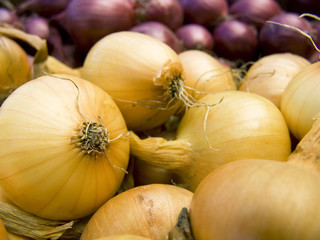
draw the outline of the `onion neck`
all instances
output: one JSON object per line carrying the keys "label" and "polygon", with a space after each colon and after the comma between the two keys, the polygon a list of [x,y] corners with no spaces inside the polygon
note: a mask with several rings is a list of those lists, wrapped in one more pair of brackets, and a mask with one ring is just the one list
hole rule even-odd
{"label": "onion neck", "polygon": [[317,119],[314,123],[312,128],[301,140],[298,144],[296,148],[288,158],[288,162],[291,163],[298,165],[314,172],[320,173],[320,120],[319,118],[320,114],[315,118]]}
{"label": "onion neck", "polygon": [[191,156],[192,154],[192,150],[190,144],[182,140],[167,140],[161,137],[152,137],[144,139],[140,139],[134,132],[130,131],[129,137],[130,139],[130,150],[131,154],[141,160],[146,162],[151,165],[157,167],[164,169],[173,170],[178,170],[186,167],[192,164],[192,160]]}

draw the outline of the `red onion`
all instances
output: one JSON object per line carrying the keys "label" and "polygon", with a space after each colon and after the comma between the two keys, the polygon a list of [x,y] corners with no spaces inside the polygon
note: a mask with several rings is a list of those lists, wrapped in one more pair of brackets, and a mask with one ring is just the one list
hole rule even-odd
{"label": "red onion", "polygon": [[42,17],[33,15],[27,18],[24,22],[24,28],[25,32],[36,35],[42,38],[43,39],[48,39],[50,34],[50,29],[49,24],[47,18]]}
{"label": "red onion", "polygon": [[16,10],[18,14],[22,14],[26,12],[30,12],[35,13],[48,17],[58,13],[66,8],[69,3],[72,0],[27,0],[22,2],[16,6]]}
{"label": "red onion", "polygon": [[181,52],[181,47],[179,39],[171,29],[162,23],[154,21],[149,21],[142,23],[135,26],[130,29],[130,31],[138,32],[146,34],[159,40],[165,43],[178,53]]}
{"label": "red onion", "polygon": [[0,24],[6,24],[11,25],[15,27],[21,27],[21,23],[15,12],[15,11],[0,7]]}
{"label": "red onion", "polygon": [[216,23],[226,16],[228,12],[228,4],[226,0],[180,0],[180,2],[184,10],[184,15],[186,24],[187,23],[195,23],[203,25],[208,26],[216,25]]}
{"label": "red onion", "polygon": [[[283,26],[273,23],[266,23],[261,29],[260,33],[259,42],[262,54],[266,55],[274,53],[289,52],[308,58],[312,53],[314,49],[309,39],[301,33],[296,30]],[[290,26],[295,27],[308,34],[310,34],[312,30],[312,27],[309,21],[304,18],[299,18],[300,14],[289,12],[285,12],[272,17],[269,21],[285,24]]]}
{"label": "red onion", "polygon": [[208,29],[203,26],[199,24],[187,24],[177,29],[176,34],[176,35],[182,42],[184,50],[185,49],[192,49],[203,50],[212,51],[214,43],[212,34],[210,33]]}
{"label": "red onion", "polygon": [[61,27],[63,27],[70,36],[76,45],[84,51],[88,51],[95,43],[103,37],[111,33],[124,30],[127,30],[133,26],[135,22],[135,14],[133,4],[128,0],[72,0],[65,10],[52,18],[52,21],[57,21]]}
{"label": "red onion", "polygon": [[216,27],[213,33],[214,45],[214,52],[220,57],[225,58],[229,60],[237,60],[241,59],[245,61],[253,60],[256,57],[258,44],[257,30],[252,26],[239,20],[226,20]]}
{"label": "red onion", "polygon": [[182,6],[178,0],[135,0],[136,5],[135,8],[136,10],[138,23],[149,21],[157,21],[162,23],[166,25],[173,30],[177,29],[179,27],[183,24],[184,15]]}
{"label": "red onion", "polygon": [[229,13],[238,19],[250,24],[254,24],[257,28],[261,28],[265,21],[276,15],[281,13],[283,11],[282,10],[279,4],[276,0],[237,0],[236,2],[232,4],[229,8]]}

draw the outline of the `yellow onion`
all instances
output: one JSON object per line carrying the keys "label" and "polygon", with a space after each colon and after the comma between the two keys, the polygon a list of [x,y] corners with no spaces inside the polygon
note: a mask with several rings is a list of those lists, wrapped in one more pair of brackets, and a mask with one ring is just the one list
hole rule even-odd
{"label": "yellow onion", "polygon": [[319,154],[320,123],[319,119],[314,127],[300,142],[296,149],[290,156],[286,162],[272,161],[274,160],[249,159],[226,164],[212,171],[200,184],[196,190],[190,206],[190,219],[192,231],[195,239],[200,240],[208,239],[231,240],[245,239],[260,240],[268,240],[273,239],[290,240],[294,239],[313,240],[320,239],[320,210],[319,206],[320,196],[320,175]]}
{"label": "yellow onion", "polygon": [[284,116],[290,131],[295,137],[299,140],[310,130],[315,120],[317,115],[320,111],[320,100],[319,96],[320,90],[320,62],[315,62],[309,66],[302,69],[289,83],[285,89],[281,98],[281,103],[280,107],[281,111]]}
{"label": "yellow onion", "polygon": [[203,51],[199,50],[188,50],[179,54],[179,57],[182,63],[185,74],[185,86],[190,93],[194,98],[198,100],[205,95],[208,94],[220,91],[231,90],[236,90],[236,85],[233,76],[231,68],[226,66],[221,63],[215,58],[209,54]]}
{"label": "yellow onion", "polygon": [[118,234],[132,234],[142,236],[156,240],[161,240],[165,239],[169,232],[176,224],[180,212],[183,207],[188,209],[193,193],[186,189],[177,186],[166,184],[151,184],[132,188],[117,195],[108,201],[94,213],[87,224],[81,236],[80,240],[90,240],[101,237]]}
{"label": "yellow onion", "polygon": [[280,100],[283,93],[287,85],[296,74],[305,67],[309,66],[311,63],[306,59],[298,55],[290,53],[273,53],[275,54],[268,55],[261,58],[252,65],[247,72],[244,77],[244,81],[240,84],[239,90],[252,92],[261,95],[265,97],[271,101],[280,109]]}
{"label": "yellow onion", "polygon": [[55,220],[65,220],[79,218],[92,213],[116,193],[122,181],[129,157],[129,142],[126,125],[120,111],[110,96],[104,91],[86,80],[70,75],[51,75],[37,78],[26,83],[19,87],[6,99],[0,110],[0,184],[7,198],[22,209],[40,217]]}
{"label": "yellow onion", "polygon": [[11,92],[19,86],[31,79],[31,67],[28,58],[27,53],[13,40],[7,37],[0,35],[0,96],[0,102],[4,101],[7,96],[11,94]]}
{"label": "yellow onion", "polygon": [[291,152],[291,144],[290,135],[284,119],[280,111],[273,103],[261,96],[251,93],[239,91],[225,91],[205,96],[198,101],[207,105],[200,107],[190,108],[182,118],[177,130],[176,139],[169,141],[160,137],[139,138],[134,132],[130,132],[130,149],[132,155],[152,165],[172,170],[180,178],[179,183],[187,185],[188,189],[193,191],[204,177],[214,169],[228,162],[250,158],[274,159],[280,161],[285,161]]}
{"label": "yellow onion", "polygon": [[156,127],[164,123],[177,109],[181,103],[181,99],[185,100],[183,74],[182,64],[176,52],[167,45],[159,40],[142,33],[127,31],[109,34],[99,41],[91,48],[86,57],[81,72],[81,76],[99,86],[106,91],[114,98],[122,113],[126,121],[128,128],[132,130],[144,130]]}

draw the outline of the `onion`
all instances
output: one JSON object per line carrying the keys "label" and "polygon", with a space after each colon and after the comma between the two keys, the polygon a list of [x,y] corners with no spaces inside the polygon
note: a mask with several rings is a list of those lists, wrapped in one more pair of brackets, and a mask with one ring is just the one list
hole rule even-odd
{"label": "onion", "polygon": [[52,18],[52,21],[59,23],[61,27],[65,29],[70,36],[74,43],[86,52],[101,38],[111,33],[124,30],[127,30],[133,26],[135,22],[135,15],[132,3],[128,0],[73,0],[64,11]]}
{"label": "onion", "polygon": [[3,130],[0,134],[0,183],[6,197],[16,205],[26,211],[43,218],[55,220],[65,220],[74,219],[86,216],[92,213],[116,193],[123,179],[129,156],[129,144],[125,122],[117,106],[107,93],[91,83],[80,78],[66,75],[52,75],[37,78],[26,83],[19,87],[6,99],[0,110],[0,125]]}
{"label": "onion", "polygon": [[30,65],[27,54],[20,45],[13,40],[9,38],[4,36],[0,36],[0,81],[0,104],[11,94],[13,90],[31,79],[31,70]]}
{"label": "onion", "polygon": [[183,207],[189,208],[189,206],[193,193],[183,188],[172,185],[164,184],[151,184],[133,188],[119,194],[108,201],[104,205],[98,209],[90,219],[82,233],[81,240],[89,240],[110,235],[123,234],[132,234],[142,236],[156,240],[161,240],[165,239],[169,231],[174,227],[180,212]]}
{"label": "onion", "polygon": [[189,23],[191,24],[186,24],[182,26],[175,31],[176,35],[182,42],[183,48],[187,50],[194,49],[206,51],[212,51],[214,43],[212,34],[210,33],[208,29],[203,26],[199,24],[195,24]]}
{"label": "onion", "polygon": [[276,53],[262,57],[251,66],[248,71],[244,76],[244,80],[241,84],[239,89],[242,91],[247,91],[255,93],[260,95],[268,99],[274,103],[280,109],[280,100],[283,93],[287,85],[296,74],[301,70],[311,64],[310,62],[301,56],[289,53]]}
{"label": "onion", "polygon": [[215,1],[209,0],[179,0],[182,6],[184,11],[184,15],[185,23],[196,23],[202,25],[208,26],[210,27],[216,25],[220,21],[226,17],[228,12],[228,5],[226,0],[213,0]]}
{"label": "onion", "polygon": [[130,151],[132,155],[154,166],[170,169],[179,177],[179,184],[186,184],[188,189],[193,191],[204,177],[214,169],[228,162],[250,158],[275,159],[279,161],[286,160],[291,151],[291,142],[289,132],[284,119],[279,109],[272,103],[268,100],[256,94],[238,91],[225,91],[207,95],[198,101],[206,104],[204,107],[190,108],[183,116],[177,130],[176,140],[167,141],[166,139],[159,137],[152,137],[141,139],[134,133],[130,131]]}
{"label": "onion", "polygon": [[320,211],[319,207],[320,195],[319,186],[320,182],[319,165],[319,120],[312,129],[299,144],[295,150],[285,163],[271,160],[250,159],[229,163],[211,172],[200,184],[196,190],[190,206],[190,219],[192,231],[196,240],[208,239],[226,239],[230,240],[241,239],[254,239],[265,240],[276,239],[287,240],[298,239],[311,240],[318,239],[320,235]]}
{"label": "onion", "polygon": [[53,0],[55,1],[49,0],[25,0],[20,3],[16,6],[16,10],[19,15],[30,12],[37,13],[43,16],[48,17],[58,13],[66,8],[71,0]]}
{"label": "onion", "polygon": [[[266,23],[261,29],[259,37],[259,45],[261,48],[261,54],[268,55],[274,53],[289,52],[308,58],[313,51],[314,48],[308,38],[298,31],[294,29],[284,26],[280,26],[274,23]],[[298,13],[288,12],[284,12],[273,17],[268,20],[270,21],[287,25],[299,29],[307,34],[311,34],[312,27],[308,20],[299,17]]]}
{"label": "onion", "polygon": [[277,1],[275,0],[237,0],[236,2],[229,7],[229,14],[236,18],[237,19],[256,26],[259,29],[264,25],[265,21],[276,15],[281,13],[282,11],[281,7]]}
{"label": "onion", "polygon": [[105,90],[114,98],[120,109],[126,121],[128,128],[132,130],[139,131],[150,129],[159,126],[168,120],[171,115],[173,115],[183,102],[189,100],[183,98],[185,92],[182,73],[182,64],[177,54],[169,46],[158,40],[145,34],[129,31],[124,31],[111,34],[105,37],[98,42],[91,48],[86,57],[82,70],[82,77],[96,84]]}
{"label": "onion", "polygon": [[207,53],[200,50],[188,50],[179,54],[179,57],[182,63],[184,69],[185,75],[185,86],[189,88],[188,90],[193,97],[197,100],[206,95],[211,94],[215,92],[229,90],[235,90],[236,86],[234,78],[233,79],[232,69],[223,65],[215,58]]}
{"label": "onion", "polygon": [[38,16],[30,16],[32,17],[28,17],[24,22],[24,29],[27,33],[36,35],[43,39],[49,39],[50,33],[50,27],[47,18],[42,17]]}
{"label": "onion", "polygon": [[147,21],[156,21],[162,23],[167,26],[171,29],[174,30],[181,26],[183,23],[184,18],[184,14],[183,9],[179,1],[180,0],[160,0],[162,1],[156,0],[133,0],[135,3],[135,9],[137,16],[137,24]]}
{"label": "onion", "polygon": [[181,47],[179,39],[171,29],[165,25],[159,22],[153,21],[148,21],[140,24],[136,25],[130,29],[129,30],[131,31],[143,33],[155,38],[165,43],[173,49],[177,53],[181,52]]}
{"label": "onion", "polygon": [[0,7],[0,24],[6,24],[14,26],[18,28],[22,27],[21,26],[21,22],[17,15],[16,15],[15,11]]}
{"label": "onion", "polygon": [[252,60],[256,57],[258,48],[258,42],[257,31],[255,28],[248,24],[238,20],[226,20],[220,24],[215,28],[213,33],[214,45],[213,51],[220,57],[225,58],[229,60],[242,60],[247,61]]}
{"label": "onion", "polygon": [[320,110],[319,92],[320,90],[320,81],[319,76],[320,62],[316,62],[298,72],[294,77],[288,84],[282,95],[281,100],[280,109],[285,118],[290,131],[299,141],[310,130]]}

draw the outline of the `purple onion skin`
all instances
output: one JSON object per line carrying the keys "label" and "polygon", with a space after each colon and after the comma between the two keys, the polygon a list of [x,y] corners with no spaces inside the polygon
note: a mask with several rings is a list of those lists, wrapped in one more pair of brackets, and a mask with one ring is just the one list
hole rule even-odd
{"label": "purple onion skin", "polygon": [[282,9],[278,2],[275,1],[277,0],[237,0],[236,2],[232,4],[229,8],[229,14],[233,16],[237,19],[256,26],[259,29],[264,25],[265,21],[278,14],[282,13]]}
{"label": "purple onion skin", "polygon": [[213,50],[214,40],[213,42],[213,37],[209,30],[203,26],[199,24],[187,24],[177,29],[176,34],[176,35],[181,41],[183,45],[184,50],[196,49],[199,50],[207,51],[211,51]]}
{"label": "purple onion skin", "polygon": [[220,21],[227,16],[228,12],[228,4],[226,0],[179,0],[183,8],[184,12],[185,23],[195,23],[209,27],[214,26]]}
{"label": "purple onion skin", "polygon": [[66,8],[71,0],[27,0],[18,4],[16,7],[17,14],[20,15],[28,12],[37,13],[37,14],[45,17],[49,17],[54,15],[60,12]]}
{"label": "purple onion skin", "polygon": [[50,35],[50,28],[49,24],[48,19],[40,16],[31,16],[24,21],[24,31],[30,34],[36,35],[43,39],[48,39]]}
{"label": "purple onion skin", "polygon": [[[274,53],[290,52],[301,56],[307,58],[311,55],[314,49],[309,39],[297,31],[286,27],[270,23],[266,23],[260,30],[259,44],[261,51],[262,55],[268,55]],[[308,34],[311,34],[312,26],[310,22],[304,18],[299,18],[300,14],[289,12],[284,12],[269,19],[269,21],[277,22],[283,24],[298,28]]]}
{"label": "purple onion skin", "polygon": [[184,14],[182,6],[178,0],[135,0],[135,8],[137,15],[137,24],[148,21],[155,21],[160,22],[164,24],[170,28],[170,29],[175,30],[183,24]]}
{"label": "purple onion skin", "polygon": [[180,53],[181,51],[181,45],[179,40],[174,32],[167,26],[162,23],[154,21],[149,21],[137,25],[131,28],[130,31],[139,32],[148,35],[157,39],[163,42],[172,48],[175,52]]}
{"label": "purple onion skin", "polygon": [[20,28],[22,24],[20,20],[16,14],[15,11],[0,7],[0,24],[6,24],[11,25],[15,27]]}
{"label": "purple onion skin", "polygon": [[240,60],[247,61],[254,60],[256,57],[258,49],[258,43],[257,30],[252,26],[239,20],[226,20],[216,27],[213,33],[214,45],[214,52],[220,57],[230,60]]}
{"label": "purple onion skin", "polygon": [[111,33],[130,29],[135,23],[135,13],[132,2],[128,0],[72,0],[65,10],[52,18],[52,22],[57,22],[69,35],[75,44],[86,53],[99,39]]}

